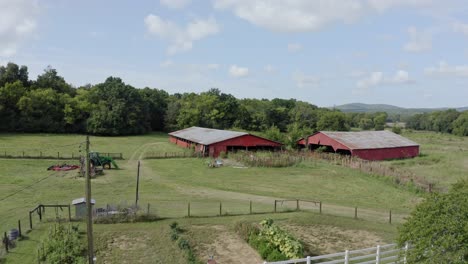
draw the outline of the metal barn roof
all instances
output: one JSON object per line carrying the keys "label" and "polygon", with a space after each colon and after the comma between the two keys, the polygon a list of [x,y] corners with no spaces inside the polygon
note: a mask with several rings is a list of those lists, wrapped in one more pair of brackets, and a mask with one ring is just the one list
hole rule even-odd
{"label": "metal barn roof", "polygon": [[215,143],[245,135],[249,134],[245,132],[230,131],[198,127],[191,127],[185,129],[169,133],[169,135],[188,140],[197,143],[205,145],[209,145]]}
{"label": "metal barn roof", "polygon": [[420,145],[406,138],[392,132],[383,130],[385,131],[372,131],[350,132],[339,132],[321,131],[319,132],[341,143],[351,149],[367,149],[390,148],[403,147],[414,146],[418,146]]}

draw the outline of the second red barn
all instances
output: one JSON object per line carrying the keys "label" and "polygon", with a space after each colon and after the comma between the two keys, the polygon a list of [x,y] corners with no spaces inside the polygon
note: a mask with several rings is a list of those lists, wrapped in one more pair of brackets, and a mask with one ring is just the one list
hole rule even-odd
{"label": "second red barn", "polygon": [[351,132],[337,132],[321,131],[307,137],[307,141],[303,138],[296,143],[304,148],[307,144],[310,150],[321,148],[325,151],[351,155],[367,160],[381,160],[405,158],[414,157],[419,155],[419,145],[416,143],[406,138],[389,131],[373,131]]}

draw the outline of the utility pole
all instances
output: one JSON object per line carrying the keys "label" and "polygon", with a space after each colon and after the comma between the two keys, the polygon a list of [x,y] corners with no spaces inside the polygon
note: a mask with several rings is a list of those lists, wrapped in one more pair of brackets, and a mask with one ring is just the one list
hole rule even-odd
{"label": "utility pole", "polygon": [[89,136],[86,136],[85,166],[86,184],[86,195],[87,217],[87,227],[88,249],[88,262],[89,264],[93,264],[94,262],[93,236],[93,228],[92,215],[91,192],[91,184],[90,173],[89,140]]}
{"label": "utility pole", "polygon": [[138,161],[137,177],[136,192],[136,196],[135,207],[138,207],[139,193],[139,185],[140,169],[140,161]]}

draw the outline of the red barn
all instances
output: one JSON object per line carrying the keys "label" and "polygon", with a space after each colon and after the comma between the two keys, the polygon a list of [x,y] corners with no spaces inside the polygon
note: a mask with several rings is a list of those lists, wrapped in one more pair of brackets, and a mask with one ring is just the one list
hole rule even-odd
{"label": "red barn", "polygon": [[190,147],[194,147],[196,152],[200,152],[204,155],[208,155],[216,158],[221,152],[225,152],[239,150],[274,150],[280,148],[283,144],[244,132],[221,130],[197,127],[191,127],[185,129],[169,133],[169,141],[183,147],[189,148]]}
{"label": "red barn", "polygon": [[[313,150],[322,147],[326,147],[325,151],[351,155],[367,160],[382,160],[404,158],[414,157],[419,155],[419,145],[416,143],[406,138],[389,131],[373,131],[351,132],[336,132],[320,131],[308,137],[308,141],[309,149]],[[300,146],[305,147],[307,141],[303,138],[296,143]]]}

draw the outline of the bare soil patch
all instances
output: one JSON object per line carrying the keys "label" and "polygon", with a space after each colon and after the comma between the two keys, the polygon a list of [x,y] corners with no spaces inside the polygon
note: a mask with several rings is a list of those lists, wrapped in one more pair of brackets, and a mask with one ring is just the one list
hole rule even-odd
{"label": "bare soil patch", "polygon": [[217,263],[223,264],[236,263],[262,263],[263,261],[257,252],[253,249],[235,233],[231,231],[226,227],[221,225],[216,225],[212,226],[192,226],[190,231],[197,233],[206,233],[211,234],[208,239],[197,244],[195,249],[200,259],[204,260],[211,256],[213,256]]}
{"label": "bare soil patch", "polygon": [[373,247],[377,245],[386,244],[381,237],[371,232],[362,230],[345,230],[337,227],[324,225],[317,225],[305,226],[286,224],[281,225],[281,227],[290,232],[296,237],[305,243],[310,252],[307,253],[317,255],[335,253],[347,250],[352,250]]}

